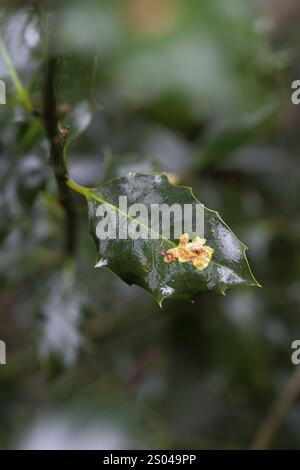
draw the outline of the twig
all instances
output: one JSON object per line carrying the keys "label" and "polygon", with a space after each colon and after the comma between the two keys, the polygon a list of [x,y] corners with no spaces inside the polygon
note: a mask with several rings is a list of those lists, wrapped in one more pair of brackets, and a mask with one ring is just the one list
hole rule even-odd
{"label": "twig", "polygon": [[55,176],[58,187],[60,203],[64,209],[66,218],[66,224],[65,231],[66,235],[65,246],[65,253],[69,256],[73,256],[75,245],[75,230],[76,216],[70,192],[65,182],[68,180],[68,175],[64,157],[64,149],[68,132],[68,128],[64,127],[60,129],[58,124],[57,109],[55,90],[55,79],[57,68],[57,58],[49,54],[47,58],[46,67],[46,74],[44,88],[43,119],[46,132],[50,146],[50,160]]}
{"label": "twig", "polygon": [[269,448],[273,437],[279,428],[283,420],[294,404],[300,392],[300,367],[297,367],[290,377],[283,390],[272,406],[269,413],[259,429],[252,446],[253,449],[261,450]]}

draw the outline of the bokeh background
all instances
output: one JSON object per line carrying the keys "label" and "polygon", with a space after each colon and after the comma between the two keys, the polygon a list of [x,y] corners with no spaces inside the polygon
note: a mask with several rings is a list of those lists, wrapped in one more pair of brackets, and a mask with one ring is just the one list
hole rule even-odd
{"label": "bokeh background", "polygon": [[[70,174],[77,183],[93,186],[106,179],[134,170],[145,173],[168,171],[178,183],[193,186],[195,195],[207,206],[218,211],[240,239],[248,245],[251,267],[263,288],[241,288],[229,291],[226,296],[201,296],[194,304],[166,301],[162,312],[148,293],[135,286],[129,287],[106,269],[94,269],[95,249],[88,232],[85,202],[75,194],[77,242],[73,260],[61,263],[64,235],[63,212],[58,202],[56,186],[48,160],[48,146],[33,119],[20,106],[6,68],[0,58],[0,78],[7,82],[7,105],[0,105],[0,338],[7,343],[7,364],[0,366],[0,448],[163,449],[239,449],[251,447],[275,400],[282,394],[296,368],[291,362],[291,341],[300,338],[300,181],[299,142],[300,108],[291,104],[291,81],[300,79],[299,38],[300,3],[296,0],[168,0],[0,1],[0,32],[15,66],[35,105],[40,106],[48,28],[55,14],[54,47],[60,58],[56,88],[59,101],[71,107],[64,122],[71,125],[72,140],[68,149]],[[274,448],[300,449],[300,402],[294,399],[268,445]]]}

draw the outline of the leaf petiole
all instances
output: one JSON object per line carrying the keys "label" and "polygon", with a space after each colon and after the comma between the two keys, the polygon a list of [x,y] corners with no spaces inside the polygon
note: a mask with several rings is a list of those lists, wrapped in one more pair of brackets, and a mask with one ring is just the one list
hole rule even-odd
{"label": "leaf petiole", "polygon": [[78,184],[73,180],[70,178],[69,177],[66,181],[66,184],[69,188],[78,193],[81,194],[87,198],[91,197],[90,192],[91,191],[90,188],[85,187]]}

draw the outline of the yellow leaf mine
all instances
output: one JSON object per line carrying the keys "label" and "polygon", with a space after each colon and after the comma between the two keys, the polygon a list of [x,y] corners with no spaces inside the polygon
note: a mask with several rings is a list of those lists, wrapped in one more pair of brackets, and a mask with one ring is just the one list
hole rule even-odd
{"label": "yellow leaf mine", "polygon": [[169,264],[177,260],[182,263],[190,261],[192,262],[194,267],[198,270],[202,270],[206,268],[209,264],[212,258],[214,250],[209,246],[205,246],[206,240],[197,236],[189,243],[189,234],[183,234],[180,238],[179,245],[174,248],[168,249],[166,253],[164,253],[164,261]]}

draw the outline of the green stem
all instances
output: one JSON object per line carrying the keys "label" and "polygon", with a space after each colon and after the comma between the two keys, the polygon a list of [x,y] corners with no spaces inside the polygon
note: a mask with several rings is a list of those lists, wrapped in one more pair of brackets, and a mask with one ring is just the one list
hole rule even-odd
{"label": "green stem", "polygon": [[78,184],[70,178],[69,177],[66,181],[66,185],[71,189],[76,192],[88,198],[90,197],[90,188],[85,187]]}
{"label": "green stem", "polygon": [[1,37],[0,38],[0,53],[6,66],[8,71],[17,93],[18,99],[28,112],[32,113],[33,107],[28,94],[22,84],[8,53],[7,49]]}

